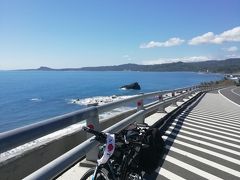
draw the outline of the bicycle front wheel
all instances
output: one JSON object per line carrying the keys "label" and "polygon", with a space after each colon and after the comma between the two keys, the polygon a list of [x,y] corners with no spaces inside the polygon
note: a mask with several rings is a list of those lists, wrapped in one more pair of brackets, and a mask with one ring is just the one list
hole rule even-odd
{"label": "bicycle front wheel", "polygon": [[108,173],[108,171],[104,168],[98,168],[96,174],[96,175],[93,179],[93,175],[95,170],[93,167],[92,169],[90,169],[84,174],[80,180],[110,180]]}

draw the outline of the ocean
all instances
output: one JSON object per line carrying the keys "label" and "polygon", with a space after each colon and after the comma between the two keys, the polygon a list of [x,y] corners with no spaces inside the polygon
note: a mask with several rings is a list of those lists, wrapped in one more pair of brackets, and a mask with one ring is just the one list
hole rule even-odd
{"label": "ocean", "polygon": [[[107,101],[113,95],[120,98],[126,98],[135,94],[161,90],[166,90],[196,85],[202,82],[219,80],[223,78],[223,75],[217,74],[206,74],[190,72],[132,72],[128,71],[118,72],[98,72],[76,71],[0,71],[0,132],[2,132],[40,121],[49,118],[85,108],[89,102],[99,101],[97,102]],[[119,87],[133,82],[137,82],[141,85],[141,90],[123,90]]]}

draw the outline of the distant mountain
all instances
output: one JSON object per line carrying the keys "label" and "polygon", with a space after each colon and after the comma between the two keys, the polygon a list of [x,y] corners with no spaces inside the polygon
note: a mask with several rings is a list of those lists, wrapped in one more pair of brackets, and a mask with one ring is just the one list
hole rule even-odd
{"label": "distant mountain", "polygon": [[49,71],[56,70],[48,67],[42,66],[36,70],[47,71]]}
{"label": "distant mountain", "polygon": [[85,67],[81,68],[81,70],[90,71],[158,71],[162,72],[171,71],[184,71],[203,72],[224,73],[231,73],[240,72],[240,58],[233,58],[235,59],[219,60],[215,60],[200,62],[191,62],[187,63],[183,62],[179,62],[163,64],[147,65],[127,64],[120,65],[116,66],[110,66],[90,67]]}
{"label": "distant mountain", "polygon": [[132,64],[125,64],[121,65],[107,66],[91,67],[85,67],[81,68],[81,70],[88,71],[145,71],[143,67],[144,67],[144,65]]}
{"label": "distant mountain", "polygon": [[230,58],[232,59],[220,60],[215,60],[200,62],[179,62],[163,64],[148,65],[128,64],[109,66],[90,67],[74,68],[53,69],[48,67],[41,67],[35,70],[48,71],[155,71],[159,72],[174,71],[181,71],[202,72],[223,73],[235,73],[240,72],[240,58]]}

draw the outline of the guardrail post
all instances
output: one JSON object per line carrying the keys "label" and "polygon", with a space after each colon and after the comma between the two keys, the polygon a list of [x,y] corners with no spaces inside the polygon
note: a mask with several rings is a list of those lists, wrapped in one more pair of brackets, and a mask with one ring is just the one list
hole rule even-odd
{"label": "guardrail post", "polygon": [[158,100],[161,101],[163,100],[163,95],[158,95]]}
{"label": "guardrail post", "polygon": [[185,99],[189,99],[187,100],[191,99],[191,92],[189,91],[187,91],[185,97],[184,95],[183,102],[184,100]]}
{"label": "guardrail post", "polygon": [[197,89],[195,89],[193,88],[191,93],[190,96],[193,97],[197,94]]}
{"label": "guardrail post", "polygon": [[[95,111],[93,111],[89,118],[86,120],[87,124],[88,127],[96,130],[100,131],[99,116],[97,108],[95,108]],[[96,162],[98,158],[98,148],[96,147],[92,149],[86,154],[86,160],[89,161]],[[87,134],[87,139],[91,137],[92,137],[92,135],[88,133]]]}
{"label": "guardrail post", "polygon": [[[143,99],[141,99],[137,101],[137,111],[144,110],[144,103]],[[146,117],[143,117],[145,116],[141,117],[141,121],[139,121],[143,123],[145,118]]]}
{"label": "guardrail post", "polygon": [[[172,106],[178,106],[177,103],[178,100],[177,97],[175,101],[173,101]],[[172,97],[176,97],[176,95],[177,91],[173,91],[172,93]]]}
{"label": "guardrail post", "polygon": [[137,102],[137,111],[143,110],[144,108],[143,99],[142,99],[138,101]]}
{"label": "guardrail post", "polygon": [[[159,113],[166,113],[165,108],[165,106],[164,105],[160,105],[157,111]],[[163,94],[159,94],[161,95],[158,95],[159,102],[164,101],[163,98]]]}

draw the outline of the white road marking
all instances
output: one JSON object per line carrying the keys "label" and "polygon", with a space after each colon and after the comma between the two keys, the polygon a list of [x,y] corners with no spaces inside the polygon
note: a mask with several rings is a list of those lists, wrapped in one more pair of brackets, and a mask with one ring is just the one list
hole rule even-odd
{"label": "white road marking", "polygon": [[163,136],[163,138],[164,140],[173,142],[180,145],[194,149],[198,151],[200,151],[208,154],[230,162],[234,163],[238,165],[240,165],[240,160],[239,160],[235,158],[233,158],[217,152],[209,150],[208,149],[197,146],[184,142],[180,140],[171,138],[166,136]]}
{"label": "white road marking", "polygon": [[226,107],[225,109],[221,109],[221,112],[216,112],[218,111],[207,109],[209,110],[195,111],[195,110],[190,113],[189,115],[191,116],[208,117],[215,120],[221,119],[221,121],[232,122],[239,124],[240,120],[239,117],[240,115],[239,111],[240,112],[238,109],[239,112],[237,113],[235,112],[230,112],[226,110]]}
{"label": "white road marking", "polygon": [[[205,94],[206,97],[202,99],[196,107],[189,112],[191,106],[177,117],[163,137],[166,141],[170,141],[177,144],[179,147],[170,146],[166,146],[169,150],[208,165],[221,171],[235,176],[240,177],[240,171],[231,168],[226,162],[233,163],[239,167],[240,165],[240,159],[233,155],[240,157],[240,127],[237,125],[240,125],[240,113],[239,105],[230,100],[220,93],[220,89],[217,94]],[[217,175],[211,174],[207,168],[203,170],[187,163],[170,156],[171,155],[166,155],[165,160],[198,175],[208,179],[222,179]],[[176,175],[163,167],[161,171],[161,168],[159,174],[169,179],[182,179],[185,175]],[[182,126],[177,124],[178,121],[183,122]],[[179,130],[179,134],[174,132],[173,130]],[[200,157],[201,153],[205,153],[204,157]],[[207,158],[212,155],[215,158]],[[184,114],[188,112],[189,117]],[[176,139],[171,137],[176,135]],[[221,159],[226,161],[221,163]],[[184,147],[188,148],[185,152]],[[234,146],[234,150],[230,148]],[[235,89],[232,89],[233,94]],[[186,132],[186,135],[181,134],[181,132],[185,134]],[[194,137],[187,137],[190,135]],[[227,103],[227,101],[232,103]],[[198,117],[199,114],[200,120]],[[187,140],[187,142],[183,141]]]}
{"label": "white road marking", "polygon": [[161,168],[159,172],[159,174],[167,178],[167,179],[174,180],[187,180],[183,178],[167,170],[163,168]]}
{"label": "white road marking", "polygon": [[215,168],[225,172],[228,173],[232,174],[234,176],[240,177],[240,171],[237,171],[233,169],[227,167],[217,163],[201,157],[191,153],[184,151],[172,146],[168,146],[167,144],[166,148],[171,150],[172,151],[183,155],[200,162],[205,164],[209,166],[211,166]]}
{"label": "white road marking", "polygon": [[[218,92],[221,96],[222,94],[222,98],[223,97],[233,104],[239,107],[240,107],[240,105],[236,103],[229,99],[221,93],[221,90],[224,90],[222,89],[220,90],[218,90]],[[225,89],[225,88],[224,87],[224,89]]]}
{"label": "white road marking", "polygon": [[[209,122],[214,122],[225,125],[230,125],[234,127],[238,127],[239,129],[240,125],[240,121],[239,124],[236,120],[236,122],[231,121],[233,120],[227,121],[223,120],[222,118],[218,118],[214,119],[213,118],[208,116],[208,114],[207,114],[204,116],[200,116],[196,113],[195,115],[187,115],[188,118],[196,118],[197,115],[199,121],[201,121],[206,118],[206,120],[207,118]],[[239,118],[240,116],[240,115],[238,116]]]}
{"label": "white road marking", "polygon": [[[185,118],[184,121],[182,120],[179,121],[183,121],[183,123],[187,123],[186,124],[190,122],[192,122],[196,124],[207,126],[208,127],[203,127],[210,130],[211,130],[211,128],[219,129],[218,131],[222,133],[223,134],[229,134],[229,135],[238,137],[240,136],[240,132],[238,129],[238,131],[226,129],[227,128],[219,127],[217,125],[217,127],[213,125],[206,124],[204,123],[198,122],[198,120],[196,117],[196,121],[188,119],[189,118]],[[233,135],[235,134],[227,133],[228,132],[233,132],[234,133],[239,135]],[[219,130],[223,130],[223,131],[219,131]],[[224,131],[226,131],[228,131],[226,132]]]}
{"label": "white road marking", "polygon": [[208,140],[219,143],[232,147],[238,148],[240,152],[240,146],[235,144],[231,143],[221,140],[214,138],[209,137],[195,133],[187,131],[188,130],[179,129],[172,127],[172,129],[174,129],[178,131],[182,130],[181,131],[181,132],[186,134],[194,136]]}
{"label": "white road marking", "polygon": [[166,160],[181,167],[198,175],[211,180],[221,180],[223,179],[216,176],[202,170],[186,163],[179,160],[170,156],[166,156],[165,160]]}
{"label": "white road marking", "polygon": [[166,131],[165,135],[166,134],[167,135],[171,134],[171,135],[180,137],[184,139],[192,141],[198,143],[214,148],[230,153],[240,156],[240,152],[227,148],[217,145],[200,140],[189,137],[179,134],[174,133],[170,131]]}
{"label": "white road marking", "polygon": [[238,87],[237,87],[233,89],[231,89],[231,92],[238,96],[240,96],[240,94],[239,94],[233,91],[236,89],[238,89]]}
{"label": "white road marking", "polygon": [[[184,126],[183,128],[190,130],[192,130],[196,132],[204,133],[210,135],[220,138],[232,141],[239,143],[240,143],[240,140],[235,139],[225,136],[214,133],[209,132],[201,130],[194,128]],[[176,126],[181,128],[181,126],[175,123],[172,123],[172,124],[171,128],[175,128],[172,126],[175,126],[176,128]],[[239,147],[240,149],[240,146]]]}

